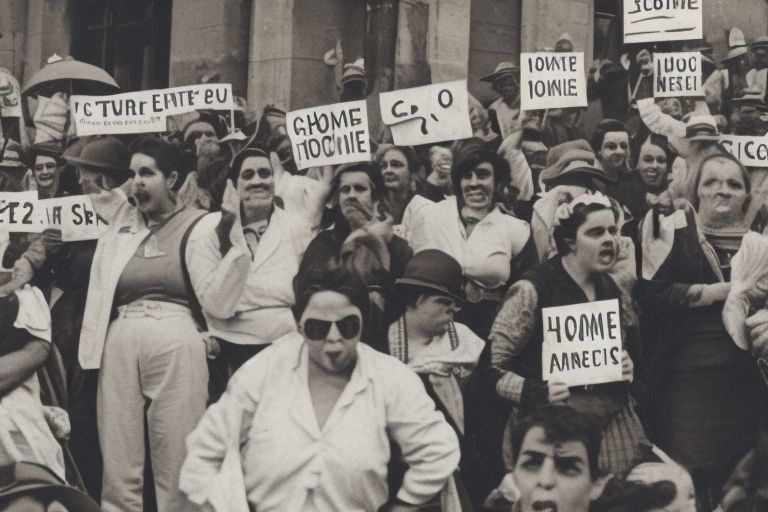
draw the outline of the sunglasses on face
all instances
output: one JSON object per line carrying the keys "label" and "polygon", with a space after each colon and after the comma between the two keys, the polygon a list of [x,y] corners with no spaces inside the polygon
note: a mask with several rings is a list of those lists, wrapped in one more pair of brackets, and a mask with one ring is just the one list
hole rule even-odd
{"label": "sunglasses on face", "polygon": [[34,169],[36,171],[42,171],[45,169],[52,170],[56,168],[57,164],[54,162],[48,162],[44,164],[35,164]]}
{"label": "sunglasses on face", "polygon": [[336,321],[329,321],[309,318],[304,321],[303,328],[305,337],[314,341],[326,340],[332,324],[335,324],[341,336],[346,339],[350,339],[360,334],[361,328],[361,320],[359,316],[355,315],[350,315]]}
{"label": "sunglasses on face", "polygon": [[195,131],[191,132],[187,135],[186,142],[194,142],[204,135],[207,137],[216,138],[216,132],[209,130],[203,131]]}
{"label": "sunglasses on face", "polygon": [[248,180],[252,179],[256,175],[258,175],[260,179],[265,180],[269,178],[273,175],[272,170],[264,168],[255,169],[247,168],[243,169],[239,177],[244,180]]}

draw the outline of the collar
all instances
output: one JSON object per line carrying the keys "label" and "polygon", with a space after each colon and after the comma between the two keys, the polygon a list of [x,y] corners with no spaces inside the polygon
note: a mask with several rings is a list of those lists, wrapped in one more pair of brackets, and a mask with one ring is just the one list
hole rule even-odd
{"label": "collar", "polygon": [[[369,381],[374,380],[374,370],[370,359],[371,355],[368,351],[373,350],[361,341],[357,343],[357,361],[352,373],[347,387],[351,389],[355,393],[367,387]],[[308,368],[308,352],[307,345],[308,341],[304,340],[303,336],[297,332],[295,342],[296,344],[293,356],[293,362],[292,369],[303,382],[307,382]]]}

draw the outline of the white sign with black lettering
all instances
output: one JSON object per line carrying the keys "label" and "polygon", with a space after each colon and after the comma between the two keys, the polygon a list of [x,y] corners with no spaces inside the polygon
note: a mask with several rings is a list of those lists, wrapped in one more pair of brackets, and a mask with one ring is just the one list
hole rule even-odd
{"label": "white sign with black lettering", "polygon": [[553,52],[521,53],[522,68],[521,73],[521,107],[523,111],[587,106],[586,79],[584,64],[584,52],[557,53]]}
{"label": "white sign with black lettering", "polygon": [[700,52],[678,52],[674,53],[654,53],[654,97],[703,97],[704,93],[702,84],[701,57]]}
{"label": "white sign with black lettering", "polygon": [[28,191],[26,192],[0,192],[0,231],[36,233],[42,232],[46,226],[40,219],[39,203],[36,191]]}
{"label": "white sign with black lettering", "polygon": [[624,44],[650,42],[688,40],[699,39],[703,38],[702,0],[623,0],[623,12]]}
{"label": "white sign with black lettering", "polygon": [[729,135],[722,135],[720,141],[723,147],[739,160],[742,164],[748,167],[768,167],[768,137]]}
{"label": "white sign with black lettering", "polygon": [[200,109],[229,110],[233,107],[232,84],[199,84],[165,89],[141,91],[105,96],[91,96],[73,95],[70,101],[73,118],[78,136],[101,134],[122,134],[156,132],[163,132],[167,130],[167,116],[180,114]]}
{"label": "white sign with black lettering", "polygon": [[97,215],[89,195],[77,195],[39,201],[40,220],[47,228],[60,229],[63,242],[98,239],[109,227],[106,221]]}
{"label": "white sign with black lettering", "polygon": [[293,155],[299,170],[317,166],[332,165],[371,159],[370,152],[370,138],[369,133],[366,100],[359,100],[322,106],[289,112],[286,117],[287,130],[292,143]]}
{"label": "white sign with black lettering", "polygon": [[563,306],[542,309],[543,328],[542,369],[543,380],[561,382],[570,386],[589,385],[618,381],[622,379],[622,348],[619,303],[616,299]]}
{"label": "white sign with black lettering", "polygon": [[418,145],[471,137],[473,133],[469,115],[467,84],[466,80],[448,82],[388,92],[380,94],[380,105],[382,121],[390,127],[395,145]]}

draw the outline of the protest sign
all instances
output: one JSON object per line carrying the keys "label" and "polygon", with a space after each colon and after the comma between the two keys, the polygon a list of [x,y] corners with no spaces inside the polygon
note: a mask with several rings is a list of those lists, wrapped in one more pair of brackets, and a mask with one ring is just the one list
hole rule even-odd
{"label": "protest sign", "polygon": [[29,191],[25,192],[0,192],[0,231],[37,233],[42,232],[45,227],[44,223],[41,221],[39,203],[36,191]]}
{"label": "protest sign", "polygon": [[557,307],[542,308],[543,328],[542,367],[543,380],[562,382],[571,386],[597,384],[622,380],[622,351],[619,304],[617,299]]}
{"label": "protest sign", "polygon": [[164,89],[133,92],[107,96],[92,96],[72,95],[70,102],[70,106],[78,137],[97,134],[122,134],[166,131],[166,117],[200,109],[229,110],[233,107],[232,84],[201,84]]}
{"label": "protest sign", "polygon": [[318,166],[339,164],[371,159],[366,101],[360,100],[322,106],[289,112],[286,117],[287,130],[291,140],[294,158],[299,169]]}
{"label": "protest sign", "polygon": [[678,52],[674,53],[654,53],[654,97],[687,97],[694,96],[703,97],[704,93],[702,85],[701,56],[700,52]]}
{"label": "protest sign", "polygon": [[395,145],[417,145],[471,137],[473,133],[469,115],[468,97],[466,79],[407,89],[402,89],[380,94],[381,120],[390,127]]}
{"label": "protest sign", "polygon": [[623,0],[623,12],[624,44],[636,43],[701,39],[703,32],[702,11],[701,0]]}
{"label": "protest sign", "polygon": [[768,167],[768,138],[764,136],[752,136],[722,135],[720,141],[723,147],[739,160],[743,164],[748,167]]}
{"label": "protest sign", "polygon": [[521,109],[525,111],[531,110],[552,109],[572,107],[584,107],[588,106],[586,92],[586,77],[584,67],[584,52],[555,53],[551,52],[541,52],[539,53],[521,53],[522,66],[521,73]]}
{"label": "protest sign", "polygon": [[88,195],[77,195],[39,201],[40,221],[47,228],[61,229],[62,241],[66,242],[96,239],[100,237],[109,227],[105,220],[98,216]]}

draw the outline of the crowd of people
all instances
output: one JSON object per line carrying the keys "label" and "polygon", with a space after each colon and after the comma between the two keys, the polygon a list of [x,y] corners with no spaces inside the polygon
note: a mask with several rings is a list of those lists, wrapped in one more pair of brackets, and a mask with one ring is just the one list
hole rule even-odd
{"label": "crowd of people", "polygon": [[[34,132],[14,117],[4,117],[0,193],[36,190],[40,199],[87,195],[105,230],[98,239],[64,242],[60,230],[0,233],[0,336],[0,503],[4,510],[77,511],[345,511],[756,512],[768,509],[768,310],[756,299],[736,321],[746,334],[747,347],[735,342],[723,318],[734,268],[761,257],[741,245],[768,224],[768,168],[747,167],[720,142],[723,134],[762,136],[768,133],[768,37],[749,43],[735,31],[727,58],[717,64],[706,40],[680,47],[702,53],[704,97],[653,100],[651,51],[633,53],[634,63],[596,61],[588,73],[588,94],[604,115],[587,137],[582,108],[520,111],[520,68],[505,61],[483,79],[500,97],[487,107],[470,97],[473,138],[416,147],[395,145],[386,129],[371,142],[371,160],[299,170],[293,157],[283,109],[270,105],[254,123],[206,110],[187,115],[176,129],[160,134],[76,136],[39,112]],[[620,306],[621,380],[575,387],[542,375],[543,309],[616,299]],[[367,90],[363,65],[358,61],[343,70],[340,100],[364,99]],[[553,49],[574,51],[569,35],[563,34]]]}

